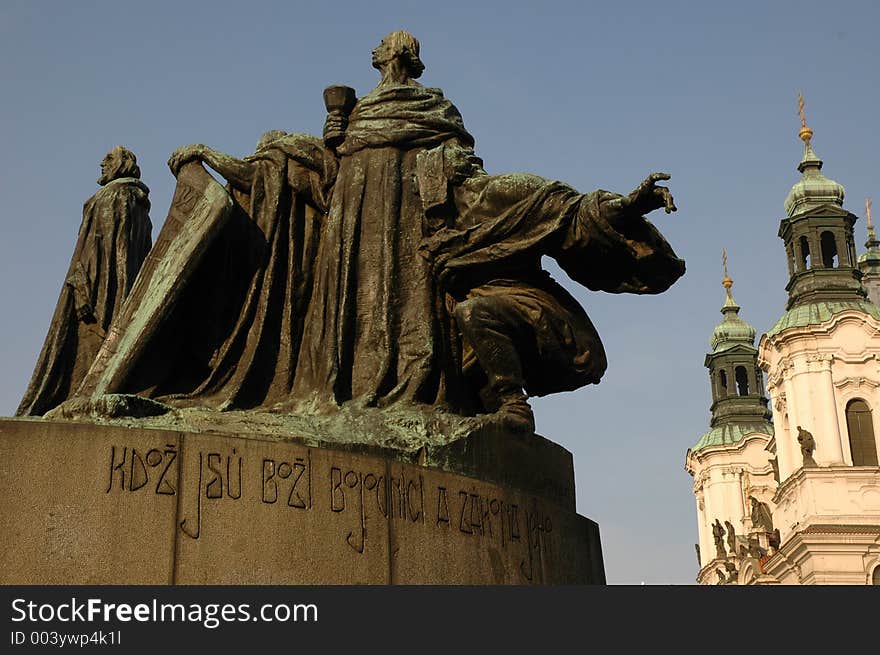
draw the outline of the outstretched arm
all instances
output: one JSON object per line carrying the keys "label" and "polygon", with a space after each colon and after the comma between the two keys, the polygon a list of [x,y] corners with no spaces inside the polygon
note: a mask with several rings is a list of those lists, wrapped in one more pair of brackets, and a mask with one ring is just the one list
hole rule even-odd
{"label": "outstretched arm", "polygon": [[201,144],[195,144],[179,148],[173,152],[168,161],[168,165],[175,177],[182,165],[191,161],[200,161],[206,164],[216,171],[235,187],[243,191],[249,191],[253,180],[255,165],[251,162],[241,160]]}
{"label": "outstretched arm", "polygon": [[670,191],[667,187],[656,186],[656,182],[671,179],[668,173],[652,173],[632,192],[626,196],[620,196],[606,202],[604,208],[610,211],[608,215],[611,223],[622,227],[630,218],[643,216],[657,209],[663,208],[668,214],[677,210]]}

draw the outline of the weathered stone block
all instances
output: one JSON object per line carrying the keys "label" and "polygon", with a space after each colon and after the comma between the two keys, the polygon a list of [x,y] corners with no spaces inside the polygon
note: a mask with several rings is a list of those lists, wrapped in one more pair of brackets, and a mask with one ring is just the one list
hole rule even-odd
{"label": "weathered stone block", "polygon": [[4,584],[167,584],[173,581],[175,526],[180,445],[177,432],[118,428],[104,429],[92,425],[21,419],[0,421],[0,532],[5,546],[0,550],[0,581]]}
{"label": "weathered stone block", "polygon": [[[285,440],[27,419],[0,420],[0,526],[6,546],[0,555],[0,584],[556,584],[605,583],[597,524],[576,514],[566,495],[553,491],[553,483],[537,483],[537,489],[517,488],[399,459],[306,444],[291,437]],[[504,462],[503,445],[497,457]]]}

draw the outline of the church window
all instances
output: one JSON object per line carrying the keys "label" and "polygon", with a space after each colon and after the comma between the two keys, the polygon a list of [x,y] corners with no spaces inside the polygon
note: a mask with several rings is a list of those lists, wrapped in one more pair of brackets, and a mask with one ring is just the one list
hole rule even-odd
{"label": "church window", "polygon": [[880,564],[874,568],[873,572],[871,584],[875,586],[880,585]]}
{"label": "church window", "polygon": [[721,370],[719,375],[720,379],[720,383],[722,391],[721,395],[723,396],[727,395],[727,391],[728,387],[727,382],[727,376],[725,371]]}
{"label": "church window", "polygon": [[810,268],[810,250],[808,241],[806,236],[801,236],[799,242],[800,246],[801,262],[801,270],[806,270]]}
{"label": "church window", "polygon": [[743,396],[749,395],[749,383],[746,368],[743,366],[737,366],[735,369],[735,373],[738,395]]}
{"label": "church window", "polygon": [[878,466],[878,461],[876,444],[873,427],[871,410],[867,403],[860,399],[849,401],[846,408],[846,419],[853,464],[855,466]]}
{"label": "church window", "polygon": [[835,268],[838,264],[838,254],[835,237],[830,231],[825,231],[821,233],[820,240],[822,255],[823,266],[827,268]]}

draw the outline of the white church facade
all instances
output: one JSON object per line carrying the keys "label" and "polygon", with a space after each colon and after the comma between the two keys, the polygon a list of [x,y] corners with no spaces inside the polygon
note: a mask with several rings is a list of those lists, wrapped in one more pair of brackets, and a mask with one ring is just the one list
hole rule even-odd
{"label": "white church facade", "polygon": [[685,469],[693,476],[698,528],[699,584],[880,584],[880,305],[880,250],[867,205],[868,235],[867,252],[857,259],[853,227],[857,217],[843,208],[844,188],[821,173],[822,162],[811,149],[812,132],[802,117],[803,158],[798,167],[802,177],[788,194],[778,236],[784,241],[790,275],[786,312],[755,346],[755,329],[742,320],[731,292],[732,280],[725,274],[724,318],[714,331],[706,361],[712,387],[711,428],[686,454]]}

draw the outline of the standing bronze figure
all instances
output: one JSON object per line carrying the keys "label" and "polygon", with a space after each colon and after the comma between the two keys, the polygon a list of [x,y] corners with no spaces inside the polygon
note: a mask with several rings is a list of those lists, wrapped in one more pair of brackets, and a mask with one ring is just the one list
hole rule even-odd
{"label": "standing bronze figure", "polygon": [[140,180],[140,172],[134,153],[121,146],[117,146],[103,158],[98,183],[102,188],[84,204],[82,221],[74,251],[49,329],[29,384],[15,415],[42,415],[63,402],[74,393],[94,360],[109,327],[127,295],[151,246],[151,231],[149,189]]}

